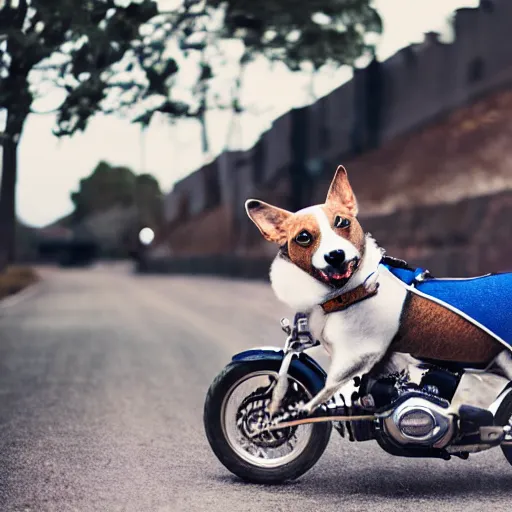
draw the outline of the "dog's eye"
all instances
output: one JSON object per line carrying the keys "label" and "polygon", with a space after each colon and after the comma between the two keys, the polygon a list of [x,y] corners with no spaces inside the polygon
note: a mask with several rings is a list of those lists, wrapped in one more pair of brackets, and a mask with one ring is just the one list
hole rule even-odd
{"label": "dog's eye", "polygon": [[340,217],[342,216],[336,216],[334,220],[334,227],[339,228],[346,228],[350,226],[350,220],[346,218]]}
{"label": "dog's eye", "polygon": [[312,243],[313,238],[311,234],[307,231],[303,230],[295,237],[295,241],[300,245],[305,247],[308,246]]}

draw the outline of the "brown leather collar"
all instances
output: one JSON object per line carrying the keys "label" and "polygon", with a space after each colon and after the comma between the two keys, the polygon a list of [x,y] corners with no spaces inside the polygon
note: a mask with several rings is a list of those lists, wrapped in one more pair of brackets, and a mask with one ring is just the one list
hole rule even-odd
{"label": "brown leather collar", "polygon": [[326,314],[329,313],[338,312],[346,309],[355,304],[370,298],[376,295],[380,284],[378,282],[369,287],[364,283],[347,292],[327,300],[320,305]]}

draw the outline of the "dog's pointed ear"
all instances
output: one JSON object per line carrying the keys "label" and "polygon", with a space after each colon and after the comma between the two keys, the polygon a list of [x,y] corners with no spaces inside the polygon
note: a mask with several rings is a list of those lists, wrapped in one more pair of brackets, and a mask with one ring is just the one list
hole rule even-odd
{"label": "dog's pointed ear", "polygon": [[343,206],[351,216],[356,217],[358,212],[358,207],[356,199],[349,181],[346,169],[341,164],[337,169],[329,189],[326,200],[326,204],[329,204],[337,206]]}
{"label": "dog's pointed ear", "polygon": [[268,241],[283,245],[287,240],[287,235],[286,231],[283,227],[283,223],[292,215],[292,213],[258,200],[251,199],[246,201],[245,206],[248,216],[256,225],[264,237]]}

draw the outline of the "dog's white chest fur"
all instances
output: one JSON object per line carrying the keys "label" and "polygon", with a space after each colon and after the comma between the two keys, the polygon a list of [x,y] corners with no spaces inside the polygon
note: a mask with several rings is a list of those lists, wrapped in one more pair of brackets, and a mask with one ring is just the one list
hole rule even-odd
{"label": "dog's white chest fur", "polygon": [[327,343],[342,347],[352,353],[358,350],[357,342],[365,346],[360,348],[365,351],[373,351],[380,352],[386,350],[399,328],[401,314],[407,291],[390,273],[387,269],[381,269],[379,279],[380,287],[376,296],[356,304],[343,311],[328,314],[324,316],[325,321],[322,334]]}
{"label": "dog's white chest fur", "polygon": [[380,284],[379,291],[376,296],[352,306],[346,310],[329,314],[325,314],[320,306],[308,307],[310,328],[314,337],[319,340],[331,356],[333,351],[354,353],[358,351],[358,344],[362,344],[361,350],[380,352],[386,350],[399,328],[400,317],[407,291],[391,274],[386,268],[380,270],[379,280]]}
{"label": "dog's white chest fur", "polygon": [[[271,280],[274,291],[279,299],[299,311],[308,312],[310,316],[310,328],[314,337],[320,341],[331,357],[331,367],[329,371],[329,380],[336,381],[338,369],[346,372],[349,365],[356,375],[368,372],[385,354],[400,325],[400,318],[407,290],[385,267],[380,266],[378,279],[380,286],[377,295],[354,305],[343,311],[325,314],[320,305],[331,290],[327,286],[313,278],[292,263],[278,256],[271,267]],[[366,255],[360,269],[353,277],[350,284],[351,288],[359,285],[378,267],[381,256],[381,251],[370,237],[367,241]]]}
{"label": "dog's white chest fur", "polygon": [[366,339],[365,343],[388,344],[398,330],[400,317],[407,291],[405,287],[384,267],[379,265],[382,255],[381,251],[373,239],[368,236],[365,257],[360,268],[351,279],[350,288],[355,288],[379,268],[378,280],[380,285],[377,295],[350,307],[346,310],[326,315],[319,305],[332,290],[326,285],[317,280],[286,259],[278,257],[273,262],[270,273],[273,290],[279,299],[296,310],[310,313],[310,327],[314,335],[321,341],[325,341],[327,345],[346,343],[351,345],[351,351],[355,348],[349,339],[344,339],[346,335],[351,338],[355,337]]}

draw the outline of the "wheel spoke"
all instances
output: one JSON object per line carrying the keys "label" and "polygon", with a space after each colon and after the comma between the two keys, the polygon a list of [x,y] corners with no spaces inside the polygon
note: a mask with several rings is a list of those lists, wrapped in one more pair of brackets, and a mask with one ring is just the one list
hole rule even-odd
{"label": "wheel spoke", "polygon": [[261,458],[268,459],[269,457],[263,448],[259,447],[256,451],[256,453],[255,455]]}
{"label": "wheel spoke", "polygon": [[[254,436],[255,432],[268,417],[267,408],[270,402],[276,379],[273,374],[258,373],[250,375],[238,383],[234,385],[224,408],[223,419],[223,426],[228,441],[237,454],[249,463],[263,467],[275,467],[288,463],[300,455],[306,446],[311,435],[311,425],[278,430]],[[301,383],[291,378],[288,393],[283,403],[283,407],[302,401],[308,401],[311,397]]]}

